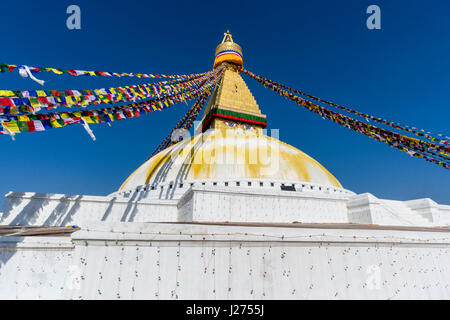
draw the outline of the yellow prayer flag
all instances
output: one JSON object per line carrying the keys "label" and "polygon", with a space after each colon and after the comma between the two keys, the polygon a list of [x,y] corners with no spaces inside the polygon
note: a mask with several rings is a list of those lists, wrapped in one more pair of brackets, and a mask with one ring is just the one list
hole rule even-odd
{"label": "yellow prayer flag", "polygon": [[75,103],[72,98],[71,96],[66,96],[66,103],[67,105],[71,105],[75,104]]}
{"label": "yellow prayer flag", "polygon": [[14,97],[15,95],[13,91],[7,90],[0,90],[0,97]]}
{"label": "yellow prayer flag", "polygon": [[63,74],[63,72],[57,69],[51,68],[47,68],[48,71],[51,71],[55,73],[56,74]]}
{"label": "yellow prayer flag", "polygon": [[59,128],[63,126],[55,119],[50,119],[50,124],[51,122],[52,127],[57,128]]}
{"label": "yellow prayer flag", "polygon": [[20,133],[20,131],[19,129],[16,121],[11,121],[13,122],[3,122],[2,125],[7,128],[14,133]]}
{"label": "yellow prayer flag", "polygon": [[84,116],[82,117],[86,122],[87,123],[93,123],[91,124],[95,123],[92,119],[92,118],[88,116]]}
{"label": "yellow prayer flag", "polygon": [[18,114],[19,112],[19,108],[18,106],[14,106],[10,108],[10,113],[13,114]]}
{"label": "yellow prayer flag", "polygon": [[18,121],[30,121],[29,117],[25,115],[18,115],[17,118],[18,116]]}

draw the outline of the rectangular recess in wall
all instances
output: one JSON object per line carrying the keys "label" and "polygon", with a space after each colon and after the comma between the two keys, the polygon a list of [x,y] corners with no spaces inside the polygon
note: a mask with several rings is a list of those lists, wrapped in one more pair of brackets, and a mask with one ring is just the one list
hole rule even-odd
{"label": "rectangular recess in wall", "polygon": [[296,191],[295,186],[293,185],[288,186],[284,185],[282,185],[280,186],[281,190],[286,191]]}

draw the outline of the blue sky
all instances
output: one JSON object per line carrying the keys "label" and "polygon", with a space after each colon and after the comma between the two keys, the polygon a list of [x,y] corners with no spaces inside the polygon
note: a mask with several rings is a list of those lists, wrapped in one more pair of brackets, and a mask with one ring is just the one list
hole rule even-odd
{"label": "blue sky", "polygon": [[[233,6],[228,2],[210,1],[37,1],[3,0],[2,5],[0,63],[121,72],[164,73],[193,73],[211,70],[215,46],[220,42],[226,29],[230,29],[234,39],[243,47],[245,68],[293,87],[376,116],[450,135],[450,44],[449,40],[450,22],[447,17],[450,7],[447,1],[360,0],[334,1],[242,1]],[[186,111],[188,106],[181,104],[160,112],[107,125],[91,125],[98,140],[93,142],[80,125],[44,132],[19,134],[14,142],[7,136],[0,136],[2,174],[0,184],[0,195],[12,190],[57,193],[103,195],[113,192],[150,154]],[[416,158],[323,119],[266,89],[244,75],[245,80],[268,119],[269,128],[280,128],[280,139],[299,148],[323,164],[346,188],[358,193],[369,192],[379,197],[403,200],[428,197],[438,202],[450,204],[450,171]],[[81,89],[105,87],[146,82],[136,78],[70,77],[42,73],[37,77],[47,81],[45,89]],[[0,89],[38,89],[39,85],[14,73],[0,74]],[[382,30],[371,31],[366,28],[366,9],[371,3],[381,7]],[[82,13],[81,30],[67,30],[66,25],[66,8],[73,3],[79,5]],[[0,199],[0,212],[5,202],[2,195]]]}

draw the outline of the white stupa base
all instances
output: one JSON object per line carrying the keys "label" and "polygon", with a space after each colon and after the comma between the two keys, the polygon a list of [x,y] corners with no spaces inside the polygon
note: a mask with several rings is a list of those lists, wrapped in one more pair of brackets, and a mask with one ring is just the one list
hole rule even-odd
{"label": "white stupa base", "polygon": [[61,238],[30,237],[26,239],[0,237],[0,299],[243,299],[450,299],[450,233],[435,229],[387,228],[372,226],[326,225],[235,225],[156,223],[95,223],[71,235],[73,239]]}
{"label": "white stupa base", "polygon": [[308,223],[354,223],[403,226],[448,226],[450,222],[450,206],[440,205],[429,199],[424,199],[409,201],[395,201],[379,199],[370,194],[356,195],[352,192],[344,189],[302,182],[249,179],[223,181],[211,180],[142,186],[132,190],[115,193],[105,197],[97,196],[26,193],[9,192],[6,196],[8,200],[3,214],[0,218],[0,224],[13,225],[45,225],[58,226],[75,225],[87,227],[91,221],[124,222],[189,222],[194,221],[217,222]]}
{"label": "white stupa base", "polygon": [[429,199],[406,201],[382,200],[370,194],[356,195],[349,190],[302,182],[253,180],[205,181],[147,185],[103,197],[11,192],[0,221],[3,225],[40,225],[60,226],[77,225],[83,228],[68,237],[0,237],[0,299],[282,299],[450,299],[450,206],[440,205]]}

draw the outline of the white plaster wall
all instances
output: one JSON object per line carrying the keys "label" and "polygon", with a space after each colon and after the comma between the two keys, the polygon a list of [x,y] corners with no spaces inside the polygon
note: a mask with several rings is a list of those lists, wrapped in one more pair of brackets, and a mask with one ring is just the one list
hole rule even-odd
{"label": "white plaster wall", "polygon": [[22,238],[8,237],[0,237],[0,299],[62,299],[63,293],[72,277],[74,268],[69,267],[74,264],[72,255],[74,247],[69,238],[33,237]]}
{"label": "white plaster wall", "polygon": [[40,225],[63,226],[71,225],[86,226],[92,221],[169,221],[177,221],[177,200],[150,200],[142,199],[137,195],[128,199],[112,197],[88,196],[78,196],[55,194],[15,193],[9,193],[4,215],[0,219],[0,224],[13,225]]}
{"label": "white plaster wall", "polygon": [[349,221],[355,223],[403,226],[410,226],[439,227],[448,225],[448,220],[450,216],[446,211],[440,209],[438,204],[430,205],[429,199],[423,199],[408,201],[400,201],[379,199],[368,192],[350,197],[347,204]]}
{"label": "white plaster wall", "polygon": [[439,205],[441,221],[441,225],[450,226],[450,205]]}
{"label": "white plaster wall", "polygon": [[[441,233],[358,230],[342,230],[295,228],[177,225],[148,224],[144,226],[128,224],[119,226],[99,226],[88,232],[73,234],[76,245],[75,260],[83,259],[81,289],[77,291],[65,290],[66,298],[96,299],[309,299],[450,299],[450,260],[449,233]],[[379,287],[368,287],[374,266],[380,269]]]}
{"label": "white plaster wall", "polygon": [[418,199],[404,202],[405,204],[413,210],[419,213],[424,216],[429,217],[434,221],[436,225],[442,226],[446,226],[450,225],[450,206],[446,205],[440,205],[430,199],[426,198],[424,199]]}
{"label": "white plaster wall", "polygon": [[223,188],[195,187],[184,197],[190,197],[193,204],[193,221],[223,221],[246,222],[278,222],[282,223],[301,222],[330,222],[341,223],[348,222],[346,202],[347,198],[342,196],[334,195],[307,193],[294,191],[273,191],[244,188]]}
{"label": "white plaster wall", "polygon": [[0,298],[37,299],[216,299],[450,299],[450,232],[423,232],[415,231],[290,227],[264,227],[153,223],[96,223],[71,235],[74,247],[69,238],[0,238]]}
{"label": "white plaster wall", "polygon": [[[298,182],[279,182],[260,180],[219,181],[207,180],[154,186],[146,185],[133,190],[118,192],[105,197],[93,196],[77,196],[57,194],[20,193],[10,192],[7,196],[8,200],[3,214],[0,218],[0,223],[10,225],[44,225],[63,226],[70,225],[87,226],[93,221],[130,222],[162,222],[213,221],[255,222],[354,223],[405,226],[448,226],[450,222],[450,206],[440,205],[429,199],[421,199],[409,201],[396,201],[377,198],[370,194],[354,195],[348,190]],[[287,191],[281,190],[282,183],[286,186],[295,186],[295,191]]]}
{"label": "white plaster wall", "polygon": [[[132,190],[117,192],[105,197],[97,196],[27,193],[10,192],[6,196],[8,200],[5,209],[5,213],[0,219],[0,224],[17,225],[44,225],[63,226],[70,225],[87,226],[92,221],[101,221],[168,222],[197,220],[202,221],[252,221],[283,222],[302,221],[343,222],[347,221],[345,201],[352,193],[344,189],[314,184],[288,181],[282,182],[275,182],[271,180],[261,180],[250,179],[244,180],[219,181],[215,180],[186,181],[177,183],[169,182],[165,184],[140,186]],[[295,185],[297,191],[279,191],[282,184]],[[192,189],[197,198],[192,200],[186,199],[187,195],[192,196]]]}

